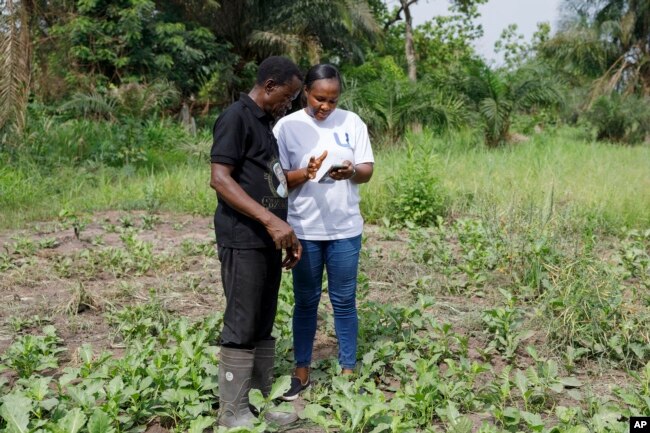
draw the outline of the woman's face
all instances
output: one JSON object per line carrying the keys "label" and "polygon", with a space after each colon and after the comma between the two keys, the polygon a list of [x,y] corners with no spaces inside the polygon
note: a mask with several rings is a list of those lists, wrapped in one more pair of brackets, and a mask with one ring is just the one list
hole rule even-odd
{"label": "woman's face", "polygon": [[320,121],[324,120],[336,109],[340,93],[340,87],[338,79],[321,79],[313,82],[309,89],[305,86],[304,91],[306,96],[307,104],[306,109],[309,115]]}

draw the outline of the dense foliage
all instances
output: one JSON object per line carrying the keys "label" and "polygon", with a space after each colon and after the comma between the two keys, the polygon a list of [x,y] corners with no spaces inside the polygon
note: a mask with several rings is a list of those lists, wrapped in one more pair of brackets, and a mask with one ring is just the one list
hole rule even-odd
{"label": "dense foliage", "polygon": [[[517,116],[531,116],[540,125],[582,122],[593,127],[595,138],[639,144],[647,137],[648,109],[636,110],[633,120],[628,118],[629,106],[647,107],[650,84],[648,61],[648,5],[646,1],[597,1],[563,0],[562,24],[557,31],[544,22],[531,41],[524,41],[514,24],[506,28],[494,48],[504,56],[504,66],[489,64],[476,53],[472,45],[484,32],[476,22],[482,0],[452,1],[448,16],[439,16],[413,29],[404,19],[404,7],[391,9],[379,0],[298,1],[179,1],[122,0],[114,3],[100,0],[5,0],[0,18],[0,61],[7,72],[0,80],[0,142],[4,149],[25,147],[24,133],[30,122],[79,114],[90,119],[119,123],[131,117],[152,118],[184,111],[198,118],[200,125],[213,119],[212,107],[222,108],[251,86],[258,62],[270,54],[288,55],[304,67],[319,61],[338,63],[347,82],[342,105],[359,112],[369,124],[373,136],[394,144],[411,126],[428,127],[439,132],[469,127],[480,130],[488,147],[501,146],[512,141],[511,127]],[[168,92],[143,112],[118,98],[135,88],[157,99],[163,82]],[[603,125],[612,125],[616,118],[626,121],[611,131],[602,131]],[[405,51],[405,40],[412,40],[413,53]],[[115,110],[119,106],[131,108],[120,117]],[[414,65],[407,60],[414,55]]]}

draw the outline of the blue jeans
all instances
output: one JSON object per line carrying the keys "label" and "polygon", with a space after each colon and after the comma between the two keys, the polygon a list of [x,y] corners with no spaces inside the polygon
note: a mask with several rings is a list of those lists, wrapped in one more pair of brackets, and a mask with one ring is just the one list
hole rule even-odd
{"label": "blue jeans", "polygon": [[293,282],[295,302],[293,317],[293,334],[295,363],[297,367],[309,367],[312,359],[312,353],[317,324],[317,311],[321,296],[323,269],[326,268],[328,279],[328,290],[334,313],[334,323],[339,346],[339,363],[342,368],[354,369],[356,362],[358,323],[356,300],[357,271],[361,246],[361,235],[346,239],[322,241],[301,240],[303,251],[301,259],[293,269]]}

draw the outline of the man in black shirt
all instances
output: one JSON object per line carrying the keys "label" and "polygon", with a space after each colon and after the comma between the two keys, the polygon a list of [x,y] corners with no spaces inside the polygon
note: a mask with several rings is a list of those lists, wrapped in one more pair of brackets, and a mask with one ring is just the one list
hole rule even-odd
{"label": "man in black shirt", "polygon": [[[213,143],[211,151],[211,187],[217,192],[218,202],[214,222],[226,304],[222,334],[219,371],[220,425],[231,427],[253,425],[255,417],[249,408],[248,393],[251,388],[260,389],[266,396],[271,390],[275,349],[275,342],[271,334],[275,317],[282,267],[291,269],[301,257],[301,245],[290,226],[286,223],[288,187],[279,159],[278,146],[271,128],[277,118],[282,117],[300,91],[302,76],[297,66],[287,58],[274,56],[266,59],[260,64],[255,86],[248,94],[242,93],[239,100],[227,108],[216,120],[213,131]],[[266,412],[267,420],[283,425],[294,421],[298,418],[294,413]],[[286,249],[286,257],[282,259],[282,249]]]}

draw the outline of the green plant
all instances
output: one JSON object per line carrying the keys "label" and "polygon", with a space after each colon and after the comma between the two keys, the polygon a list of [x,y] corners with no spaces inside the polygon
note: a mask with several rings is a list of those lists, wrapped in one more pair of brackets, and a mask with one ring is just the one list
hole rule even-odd
{"label": "green plant", "polygon": [[496,227],[484,224],[482,220],[474,219],[459,219],[454,224],[452,228],[453,232],[457,235],[461,250],[461,254],[456,261],[456,268],[461,272],[465,274],[471,284],[476,287],[480,287],[486,282],[488,272],[495,269],[499,263],[500,264],[504,257],[504,243],[500,233]]}
{"label": "green plant", "polygon": [[118,221],[121,227],[125,229],[135,227],[135,224],[132,216],[128,214],[124,214],[118,218]]}
{"label": "green plant", "polygon": [[71,209],[64,208],[58,213],[59,220],[64,227],[72,227],[75,237],[79,240],[82,231],[87,227],[88,221],[78,213]]}
{"label": "green plant", "polygon": [[144,214],[146,215],[141,215],[142,227],[145,230],[153,230],[157,224],[161,223],[161,219],[158,215],[148,214]]}
{"label": "green plant", "polygon": [[53,326],[49,325],[43,328],[44,335],[40,336],[28,335],[21,336],[8,348],[4,354],[0,356],[0,365],[12,369],[22,378],[29,378],[34,372],[41,372],[58,367],[57,355],[67,349],[59,347],[62,341],[56,334],[56,330]]}
{"label": "green plant", "polygon": [[362,384],[339,376],[332,379],[332,391],[329,396],[330,408],[317,404],[311,404],[306,407],[303,413],[304,417],[327,429],[336,429],[340,431],[363,431],[374,428],[376,432],[389,431],[392,411],[390,407],[384,400],[384,396],[370,385],[362,396],[357,392]]}
{"label": "green plant", "polygon": [[14,261],[9,254],[5,253],[0,253],[0,271],[4,272],[14,268],[16,267]]}
{"label": "green plant", "polygon": [[650,416],[650,361],[638,372],[634,371],[629,372],[634,381],[631,386],[625,387],[617,387],[615,393],[629,406],[628,413],[631,416]]}
{"label": "green plant", "polygon": [[40,327],[47,323],[48,324],[51,322],[51,318],[43,317],[43,318],[38,315],[25,319],[17,316],[13,316],[8,320],[14,332],[18,333],[30,328]]}
{"label": "green plant", "polygon": [[487,348],[487,352],[495,350],[501,353],[509,360],[513,360],[520,343],[534,335],[532,331],[523,332],[520,330],[523,317],[523,312],[516,305],[516,299],[511,293],[499,288],[500,293],[505,297],[505,306],[485,310],[482,314],[482,319],[485,327],[485,331],[491,338]]}
{"label": "green plant", "polygon": [[12,245],[13,249],[13,254],[23,257],[27,257],[33,255],[36,251],[37,247],[35,243],[31,239],[24,237],[17,237],[15,243],[14,241]]}
{"label": "green plant", "polygon": [[39,248],[44,249],[50,249],[55,248],[59,245],[59,241],[56,238],[52,237],[47,237],[49,238],[44,238],[39,240],[38,245]]}
{"label": "green plant", "polygon": [[407,140],[407,154],[406,165],[408,169],[397,174],[392,178],[389,188],[393,197],[390,205],[393,210],[390,223],[399,226],[403,226],[410,222],[418,226],[429,226],[434,224],[440,216],[444,216],[446,205],[446,196],[440,185],[439,178],[435,175],[437,162],[436,157],[431,148],[427,148],[424,141],[415,144]]}
{"label": "green plant", "polygon": [[216,251],[214,242],[210,241],[206,242],[200,242],[189,239],[184,239],[181,243],[181,250],[183,255],[190,256],[195,256],[216,257]]}
{"label": "green plant", "polygon": [[634,143],[641,143],[650,132],[650,108],[648,108],[647,98],[621,95],[614,92],[608,95],[599,96],[593,103],[586,113],[586,119],[597,131],[597,139],[617,142]]}
{"label": "green plant", "polygon": [[264,414],[272,409],[275,412],[295,412],[293,407],[289,402],[284,402],[278,405],[273,402],[277,401],[290,388],[291,380],[291,376],[282,376],[273,383],[269,393],[265,398],[259,389],[254,389],[250,391],[250,404],[255,407],[259,414],[258,418],[263,421],[264,417]]}
{"label": "green plant", "polygon": [[509,140],[511,124],[514,116],[517,112],[534,107],[552,106],[561,102],[562,98],[556,77],[552,77],[541,65],[531,65],[510,73],[495,71],[484,65],[473,65],[466,76],[462,77],[459,86],[471,101],[475,103],[480,117],[486,145],[491,148],[502,146]]}
{"label": "green plant", "polygon": [[590,257],[564,264],[555,271],[553,288],[544,295],[543,313],[548,322],[549,337],[562,348],[568,345],[589,350],[589,356],[605,356],[624,365],[635,365],[646,360],[649,341],[647,332],[650,315],[647,311],[638,309],[629,299],[625,292],[629,290],[622,286],[614,273],[600,262]]}
{"label": "green plant", "polygon": [[649,287],[650,283],[650,230],[641,231],[637,230],[630,230],[627,234],[619,249],[620,261],[626,273],[626,278],[637,278],[642,283]]}
{"label": "green plant", "polygon": [[127,307],[122,310],[108,313],[108,319],[110,324],[116,329],[116,333],[120,335],[124,340],[128,341],[142,338],[151,335],[159,335],[169,322],[169,314],[165,308],[155,296],[149,302],[140,305]]}

